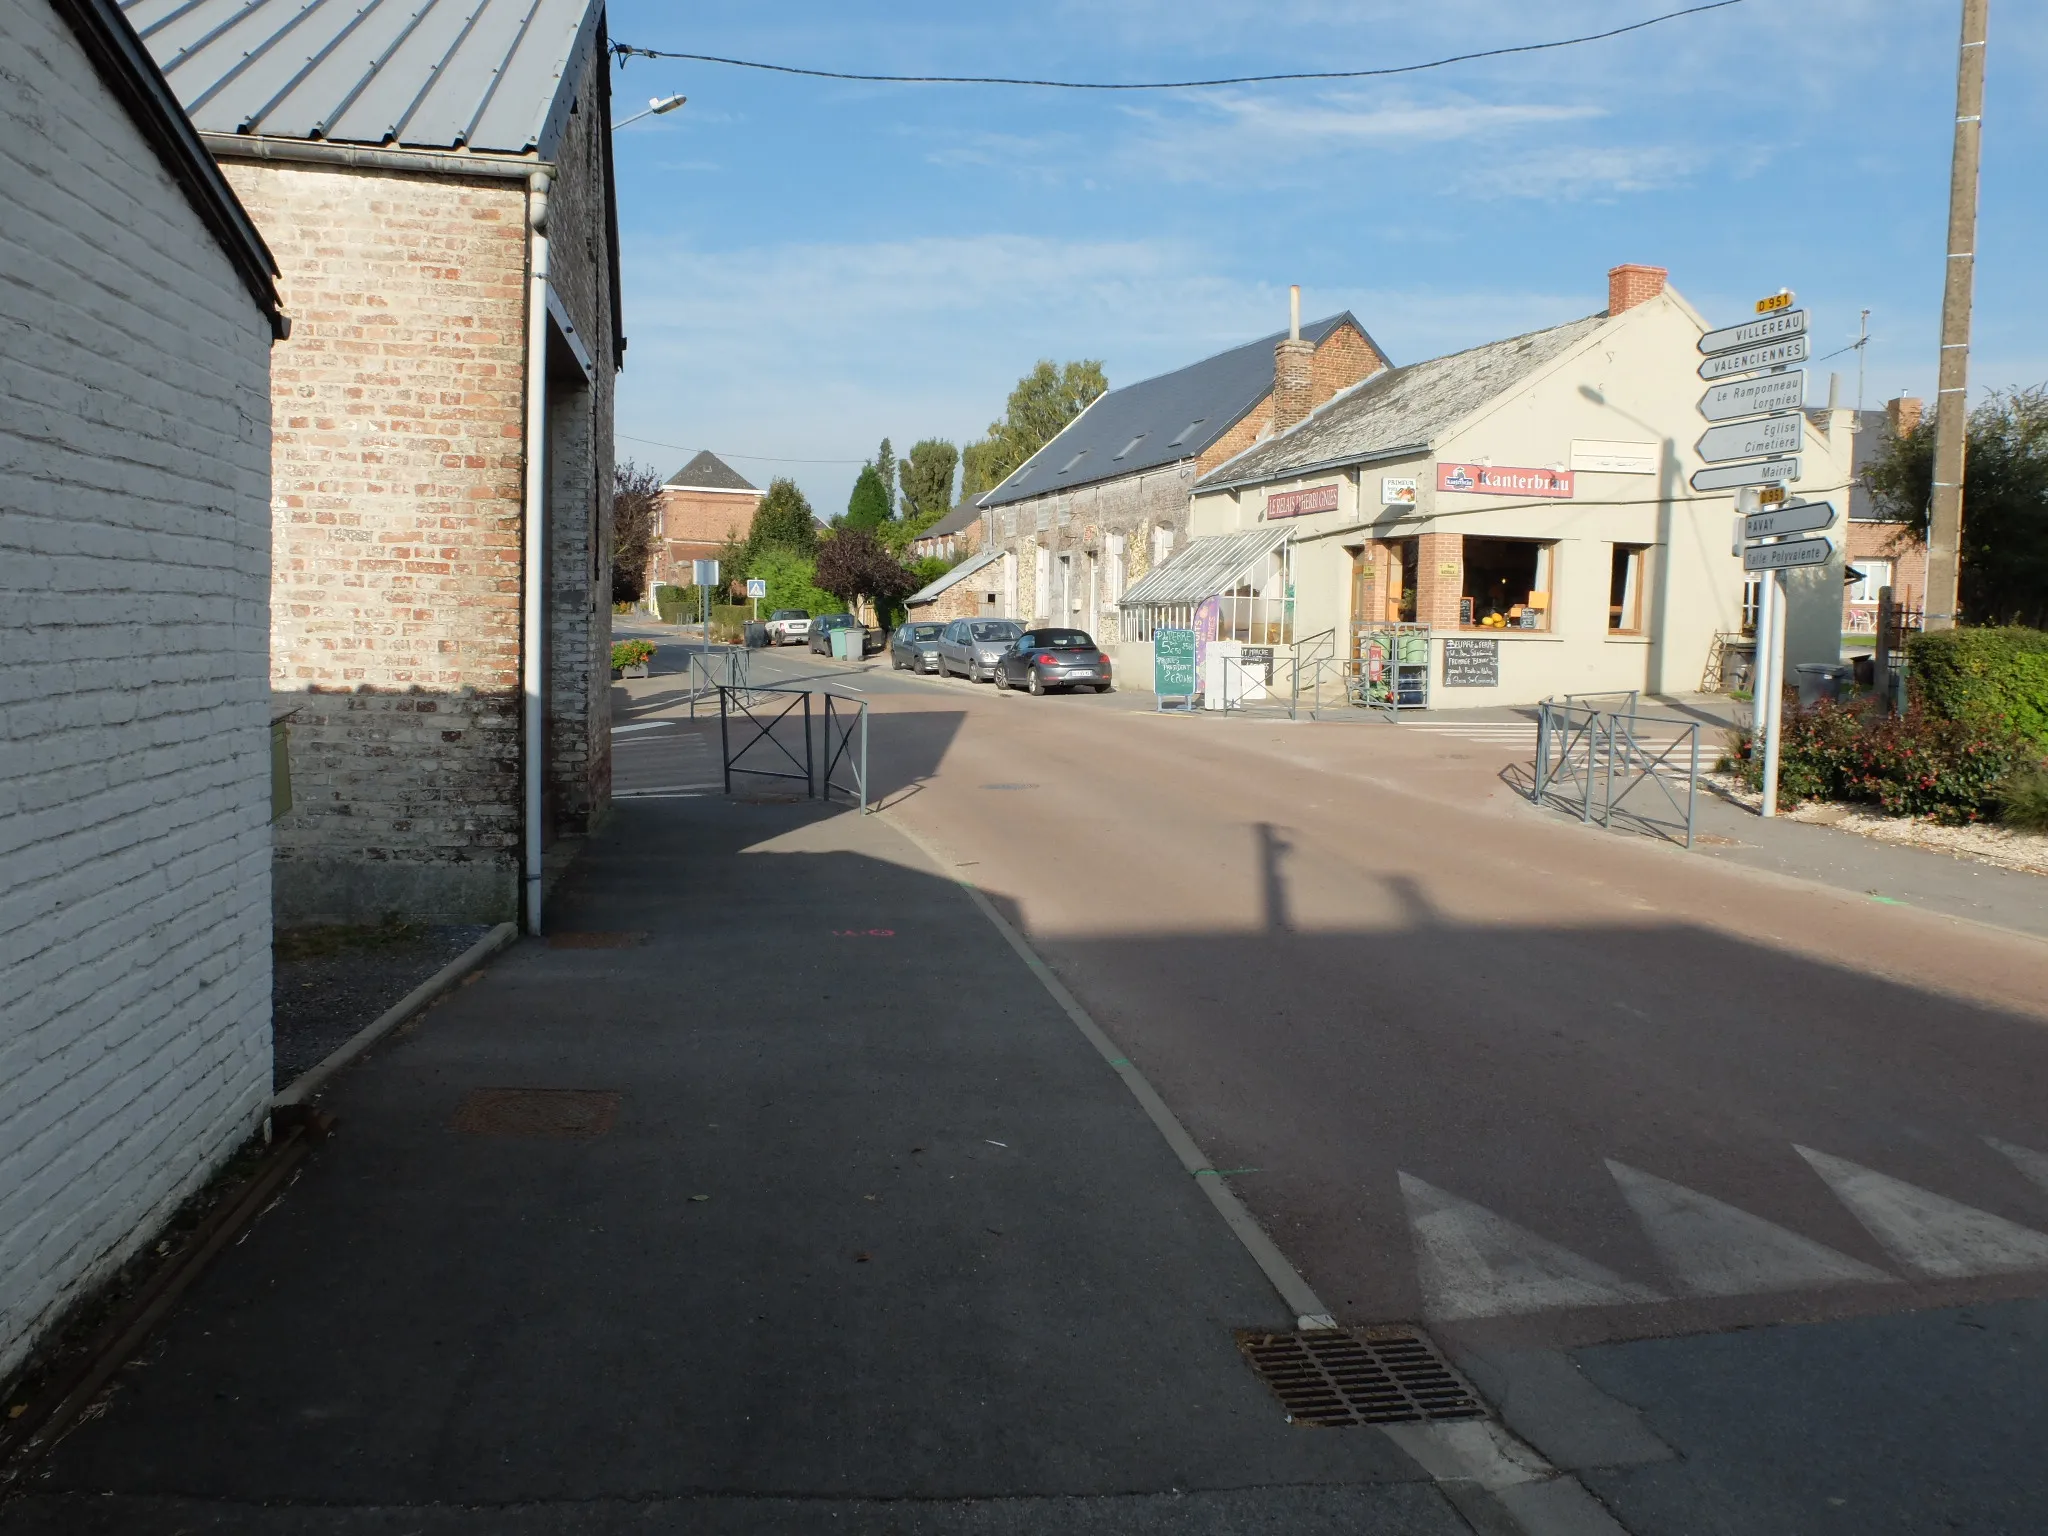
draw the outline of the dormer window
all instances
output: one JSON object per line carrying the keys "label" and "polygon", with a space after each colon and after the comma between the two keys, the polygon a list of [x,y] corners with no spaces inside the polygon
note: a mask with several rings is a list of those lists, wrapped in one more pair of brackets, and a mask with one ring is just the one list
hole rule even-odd
{"label": "dormer window", "polygon": [[1176,447],[1183,445],[1205,422],[1207,418],[1197,418],[1186,426],[1180,433],[1170,440],[1167,446]]}
{"label": "dormer window", "polygon": [[1114,456],[1114,460],[1122,460],[1135,450],[1148,434],[1141,433],[1134,437]]}
{"label": "dormer window", "polygon": [[1077,466],[1087,454],[1089,450],[1083,449],[1072,456],[1061,468],[1057,473],[1061,475],[1065,475]]}

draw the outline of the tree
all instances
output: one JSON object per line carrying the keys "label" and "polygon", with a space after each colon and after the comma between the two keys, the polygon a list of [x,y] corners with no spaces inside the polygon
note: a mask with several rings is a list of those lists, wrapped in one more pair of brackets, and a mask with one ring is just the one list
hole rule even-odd
{"label": "tree", "polygon": [[841,599],[857,612],[862,599],[869,599],[879,615],[918,589],[916,578],[885,546],[870,528],[843,528],[821,542],[817,556],[814,579],[818,587]]}
{"label": "tree", "polygon": [[762,610],[768,613],[780,608],[798,608],[812,615],[842,611],[845,606],[839,599],[815,586],[815,560],[785,546],[775,546],[762,551],[755,559],[748,574],[766,581],[767,591]]}
{"label": "tree", "polygon": [[613,602],[636,602],[644,595],[650,559],[654,551],[654,527],[662,481],[657,471],[629,460],[615,467],[613,508],[611,584]]}
{"label": "tree", "polygon": [[[2020,624],[2048,628],[2048,385],[1994,393],[1970,413],[1966,448],[1959,604],[1970,624]],[[1927,535],[1935,430],[1931,415],[1909,434],[1890,439],[1863,474],[1879,514],[1906,527],[1923,543]]]}
{"label": "tree", "polygon": [[839,525],[845,528],[873,529],[890,520],[891,514],[888,494],[875,464],[869,463],[863,465],[855,481],[846,512]]}
{"label": "tree", "polygon": [[952,442],[925,438],[914,445],[899,470],[903,496],[902,518],[915,534],[942,518],[954,506],[953,489],[959,454]]}
{"label": "tree", "polygon": [[1020,380],[1008,398],[1004,420],[991,423],[984,438],[967,446],[963,456],[965,472],[962,495],[974,498],[1002,482],[1109,388],[1100,360],[1075,360],[1059,366],[1043,358]]}
{"label": "tree", "polygon": [[893,518],[896,514],[896,491],[897,463],[890,439],[885,436],[881,441],[874,464],[883,486],[888,504],[888,515]]}
{"label": "tree", "polygon": [[784,476],[771,481],[756,509],[747,543],[748,563],[769,548],[787,548],[804,555],[814,554],[819,546],[815,518],[810,504],[793,481]]}

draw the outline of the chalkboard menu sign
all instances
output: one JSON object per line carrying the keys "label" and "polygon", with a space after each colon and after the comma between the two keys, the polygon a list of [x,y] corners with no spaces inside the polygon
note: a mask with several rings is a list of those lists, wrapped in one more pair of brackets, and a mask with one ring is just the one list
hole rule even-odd
{"label": "chalkboard menu sign", "polygon": [[1154,631],[1155,694],[1161,697],[1192,697],[1197,693],[1196,670],[1196,633],[1190,628],[1161,628]]}
{"label": "chalkboard menu sign", "polygon": [[1239,660],[1245,674],[1268,686],[1272,685],[1274,653],[1273,648],[1245,646],[1241,650]]}
{"label": "chalkboard menu sign", "polygon": [[1499,684],[1499,640],[1489,639],[1445,638],[1444,643],[1444,684],[1448,687],[1493,687]]}

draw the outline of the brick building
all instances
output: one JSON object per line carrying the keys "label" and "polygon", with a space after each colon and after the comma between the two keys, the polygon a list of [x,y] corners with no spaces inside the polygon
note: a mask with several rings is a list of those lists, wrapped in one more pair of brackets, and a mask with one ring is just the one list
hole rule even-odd
{"label": "brick building", "polygon": [[1875,635],[1879,591],[1889,585],[1899,605],[1916,611],[1923,606],[1927,571],[1927,545],[1909,527],[1881,518],[1861,477],[1866,466],[1885,452],[1895,437],[1912,433],[1920,425],[1924,402],[1914,397],[1901,397],[1888,402],[1882,411],[1859,411],[1854,461],[1855,478],[1847,493],[1846,548],[1850,577],[1844,588],[1843,633]]}
{"label": "brick building", "polygon": [[608,802],[609,520],[613,376],[621,356],[604,6],[596,0],[530,5],[329,6],[308,0],[125,0],[124,7],[278,258],[293,334],[274,356],[272,689],[291,720],[296,809],[276,827],[275,903],[280,921],[359,920],[389,913],[466,921],[538,916],[544,848],[559,835],[581,833]]}
{"label": "brick building", "polygon": [[994,526],[990,545],[1010,555],[1003,613],[1029,623],[1058,621],[1087,629],[1107,644],[1119,637],[1117,606],[1123,591],[1185,542],[1191,492],[1198,476],[1301,418],[1333,396],[1387,369],[1387,357],[1348,311],[1305,326],[1298,324],[1290,329],[1176,370],[1105,394],[979,503]]}
{"label": "brick building", "polygon": [[263,241],[112,0],[0,0],[9,130],[0,134],[0,461],[0,893],[0,1378],[14,1370],[44,1328],[140,1247],[259,1124],[271,1092],[268,644],[270,346],[283,324]]}
{"label": "brick building", "polygon": [[691,561],[717,557],[728,539],[746,539],[762,493],[709,450],[700,452],[661,487],[656,515],[648,591],[657,583],[691,585]]}
{"label": "brick building", "polygon": [[973,501],[964,501],[910,542],[909,553],[913,559],[931,558],[958,561],[983,550],[988,542],[984,515]]}

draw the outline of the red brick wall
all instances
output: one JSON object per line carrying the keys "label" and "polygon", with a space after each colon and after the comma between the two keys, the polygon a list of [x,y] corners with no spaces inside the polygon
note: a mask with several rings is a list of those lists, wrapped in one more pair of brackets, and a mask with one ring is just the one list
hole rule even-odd
{"label": "red brick wall", "polygon": [[1459,627],[1460,598],[1462,594],[1462,534],[1424,533],[1418,537],[1417,620],[1436,629],[1454,630]]}
{"label": "red brick wall", "polygon": [[1315,349],[1312,373],[1313,405],[1321,405],[1341,391],[1385,369],[1389,365],[1361,332],[1345,324],[1325,338]]}

